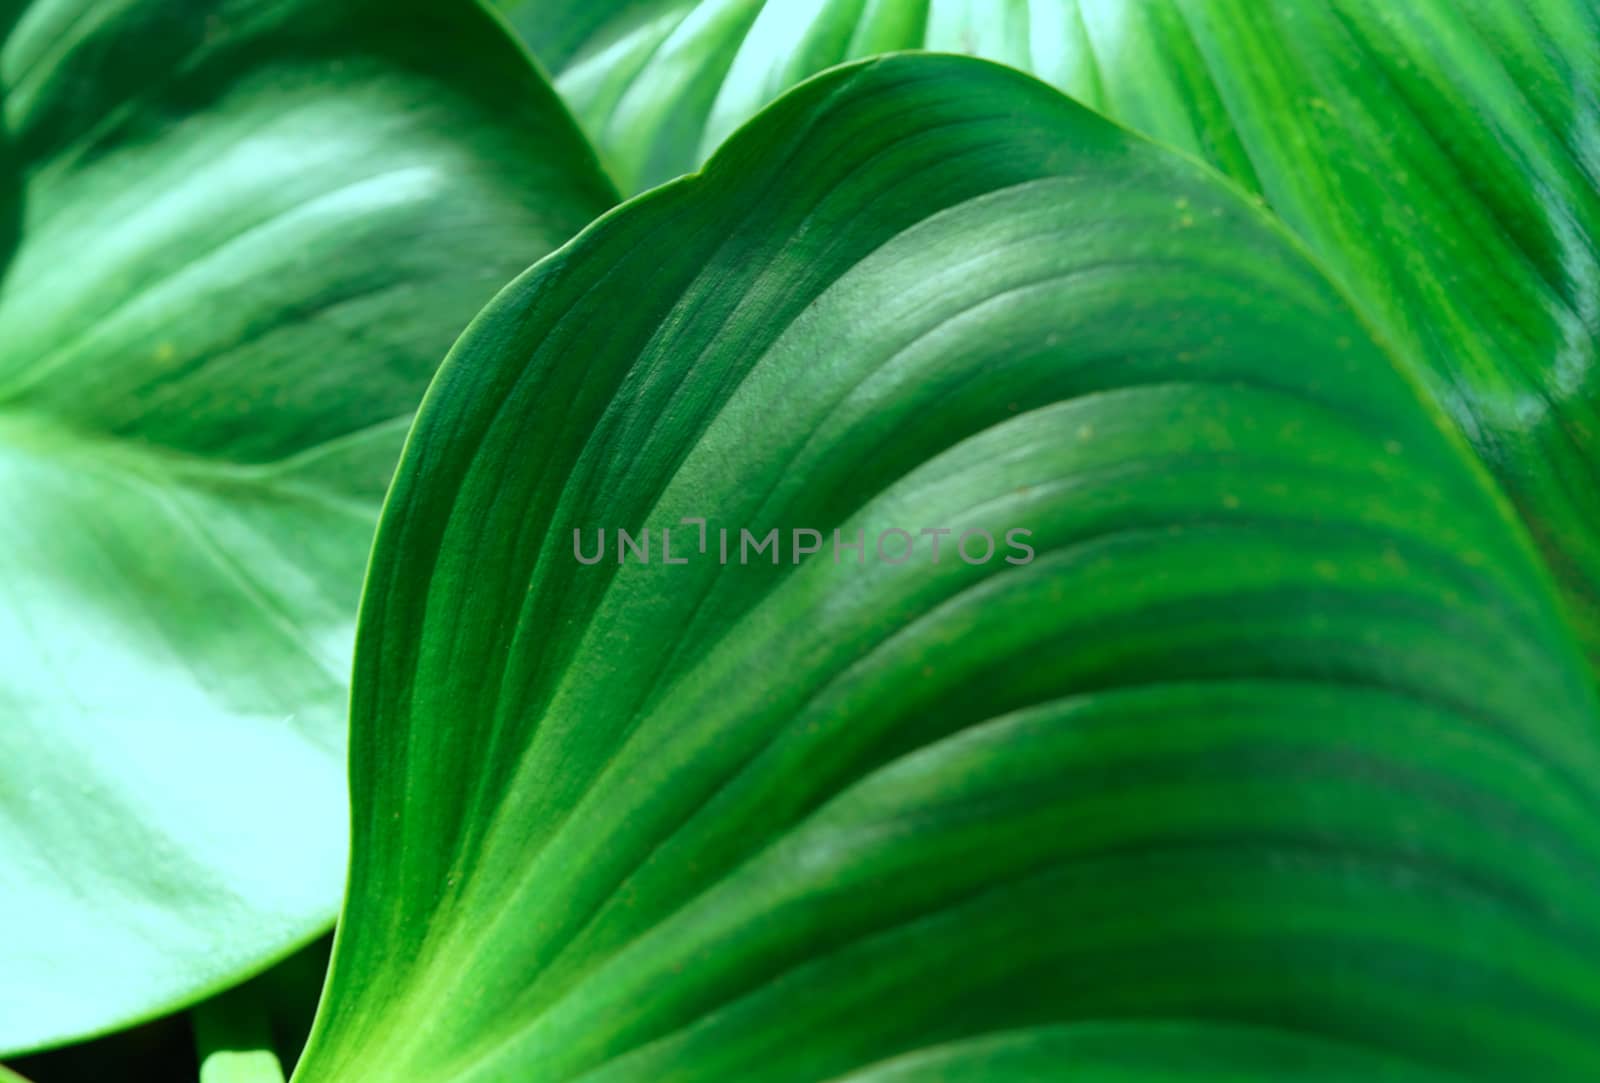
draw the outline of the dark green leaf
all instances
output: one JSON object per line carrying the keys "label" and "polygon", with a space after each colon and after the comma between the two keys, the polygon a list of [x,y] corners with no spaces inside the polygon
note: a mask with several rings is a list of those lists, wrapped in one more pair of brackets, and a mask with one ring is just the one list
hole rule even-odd
{"label": "dark green leaf", "polygon": [[1397,1057],[1350,1048],[1269,1029],[1158,1021],[1154,1022],[1091,1022],[1068,1026],[1029,1028],[937,1047],[852,1074],[840,1083],[1013,1083],[1058,1079],[1091,1080],[1095,1083],[1238,1083],[1243,1079],[1313,1083],[1445,1083],[1462,1077],[1430,1071]]}
{"label": "dark green leaf", "polygon": [[1556,571],[1592,658],[1600,663],[1600,428],[1594,375],[1600,320],[1600,10],[1589,0],[1050,0],[1039,2],[825,0],[559,0],[511,6],[525,35],[546,62],[627,189],[692,169],[728,131],[793,82],[840,60],[893,49],[926,48],[975,53],[1029,70],[1114,119],[1209,161],[1266,202],[1302,238],[1419,372],[1510,493]]}
{"label": "dark green leaf", "polygon": [[[382,520],[362,614],[353,705],[354,864],[328,991],[298,1081],[806,1081],[929,1069],[916,1078],[1031,1077],[986,1063],[1076,1048],[1078,1080],[1128,1079],[1140,1056],[1184,1077],[1277,1080],[1286,1057],[1312,1077],[1436,1079],[1410,1063],[1486,1078],[1592,1079],[1600,1069],[1597,703],[1545,572],[1490,479],[1342,295],[1282,230],[1209,172],[1111,125],[1033,80],[978,61],[918,56],[834,71],[773,104],[695,176],[629,202],[507,289],[461,340],[430,392]],[[790,530],[950,530],[940,563],[923,537],[906,563],[829,551],[793,563]],[[696,551],[696,517],[714,530],[783,531],[780,564]],[[949,547],[963,531],[1031,529],[1035,560],[966,562]],[[575,560],[574,531],[651,531],[651,563]],[[1078,1025],[1122,1020],[1122,1037]]]}

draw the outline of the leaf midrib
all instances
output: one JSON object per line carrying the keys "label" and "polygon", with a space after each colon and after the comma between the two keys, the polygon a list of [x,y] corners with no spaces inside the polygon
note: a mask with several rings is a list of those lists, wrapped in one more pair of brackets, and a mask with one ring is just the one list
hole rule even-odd
{"label": "leaf midrib", "polygon": [[366,519],[376,517],[378,502],[370,504],[317,486],[283,477],[299,462],[340,443],[392,425],[409,417],[391,418],[308,447],[272,462],[252,463],[204,456],[163,445],[141,442],[75,426],[60,419],[25,410],[0,410],[0,458],[14,451],[43,462],[88,464],[102,473],[119,474],[160,485],[226,492],[244,490],[256,495],[276,496],[315,505],[338,514]]}

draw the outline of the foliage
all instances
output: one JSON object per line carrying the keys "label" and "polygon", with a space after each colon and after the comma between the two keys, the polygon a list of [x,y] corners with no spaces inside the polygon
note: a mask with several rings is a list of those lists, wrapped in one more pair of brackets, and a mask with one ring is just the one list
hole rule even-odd
{"label": "foliage", "polygon": [[[324,927],[344,860],[336,782],[352,601],[372,532],[349,703],[350,868],[331,968],[296,1083],[674,1080],[1588,1080],[1600,1075],[1600,727],[1594,400],[1588,389],[1600,327],[1600,11],[1582,0],[1177,0],[968,4],[947,0],[527,0],[503,23],[466,4],[31,0],[0,43],[0,206],[15,248],[0,295],[0,469],[17,501],[5,549],[0,791],[0,1049],[44,1045],[151,1016],[236,983]],[[278,1071],[250,984],[198,1009],[209,1083]],[[630,199],[622,204],[508,26],[519,28]],[[931,46],[988,57],[879,53]]]}

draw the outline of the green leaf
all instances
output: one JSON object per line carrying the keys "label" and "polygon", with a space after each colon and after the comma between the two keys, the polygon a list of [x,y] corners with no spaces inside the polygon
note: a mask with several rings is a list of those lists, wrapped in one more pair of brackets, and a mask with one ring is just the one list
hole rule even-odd
{"label": "green leaf", "polygon": [[0,930],[0,1052],[60,1042],[166,1012],[262,967],[324,929],[336,910],[345,865],[344,716],[355,606],[378,507],[411,415],[438,360],[474,312],[507,280],[607,206],[612,195],[563,108],[498,24],[468,4],[293,1],[14,0],[0,6],[4,165],[21,187],[0,199],[0,219],[21,225],[0,295]]}
{"label": "green leaf", "polygon": [[[1286,233],[1206,170],[1115,127],[1026,76],[973,60],[912,56],[832,71],[785,96],[728,143],[701,173],[624,204],[506,290],[461,339],[430,390],[382,518],[361,616],[352,712],[353,866],[329,984],[298,1080],[562,1081],[894,1078],[894,1057],[950,1058],[952,1078],[1019,1077],[984,1065],[991,1036],[1049,1025],[1070,1028],[1004,1057],[1083,1043],[1084,1080],[1127,1078],[1138,1048],[1197,1077],[1276,1079],[1284,1056],[1328,1077],[1354,1065],[1429,1065],[1487,1078],[1590,1079],[1600,1070],[1598,705],[1545,573],[1496,488],[1351,306]],[[951,546],[965,531],[1030,529],[1034,560],[967,562]],[[652,560],[578,562],[573,540],[650,530]],[[783,548],[740,562],[737,531],[772,529]],[[861,557],[833,545],[899,528],[915,536]],[[827,548],[794,564],[793,529],[816,529]],[[1123,1022],[1123,1052],[1076,1026]],[[938,564],[921,529],[951,529]],[[715,531],[736,539],[724,565]]]}
{"label": "green leaf", "polygon": [[1102,1083],[1238,1083],[1239,1079],[1293,1080],[1297,1083],[1401,1083],[1445,1083],[1462,1077],[1430,1071],[1398,1058],[1270,1030],[1175,1022],[1089,1022],[1073,1026],[1029,1028],[933,1048],[852,1074],[840,1083],[1011,1083],[1062,1078],[1093,1080]]}
{"label": "green leaf", "polygon": [[971,52],[1028,70],[1126,125],[1209,161],[1266,202],[1304,240],[1418,371],[1509,492],[1555,569],[1593,661],[1600,666],[1600,524],[1600,413],[1595,370],[1600,326],[1600,9],[1586,0],[1110,0],[889,1],[885,0],[560,0],[512,7],[524,32],[628,189],[690,170],[726,133],[795,81],[843,59],[904,47]]}

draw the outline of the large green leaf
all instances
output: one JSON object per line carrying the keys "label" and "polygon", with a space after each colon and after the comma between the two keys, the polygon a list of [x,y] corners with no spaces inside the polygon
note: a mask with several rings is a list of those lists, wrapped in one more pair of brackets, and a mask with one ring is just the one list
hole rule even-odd
{"label": "large green leaf", "polygon": [[501,284],[607,207],[610,191],[564,110],[499,25],[471,5],[312,0],[39,0],[0,4],[3,157],[0,216],[21,226],[0,294],[0,1052],[54,1042],[149,1016],[235,980],[325,928],[336,909],[345,863],[344,714],[354,612],[378,503],[420,393],[456,333]]}
{"label": "large green leaf", "polygon": [[[826,73],[764,111],[697,175],[629,202],[507,289],[459,342],[430,391],[381,522],[358,638],[352,724],[354,862],[328,989],[298,1081],[614,1081],[1035,1078],[1042,1063],[1073,1079],[1229,1078],[1432,1078],[1412,1063],[1488,1078],[1589,1079],[1600,1069],[1599,726],[1587,673],[1531,545],[1481,467],[1293,239],[1209,172],[1107,123],[1041,84],[981,61],[911,56]],[[573,541],[618,528],[650,532],[652,559],[579,563]],[[1035,559],[961,559],[957,537],[1029,528]],[[927,535],[855,556],[832,542],[948,527],[937,564]],[[821,532],[821,553],[793,562],[793,529]],[[782,545],[741,562],[739,529]]]}
{"label": "large green leaf", "polygon": [[1600,7],[1586,0],[937,0],[527,0],[512,11],[628,188],[690,170],[730,130],[788,85],[834,62],[890,49],[921,47],[975,53],[1029,70],[1125,124],[1209,161],[1266,202],[1302,237],[1418,369],[1513,497],[1555,567],[1593,658],[1600,660],[1600,516],[1600,431],[1594,373],[1600,317]]}

